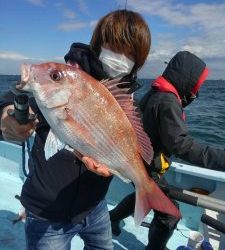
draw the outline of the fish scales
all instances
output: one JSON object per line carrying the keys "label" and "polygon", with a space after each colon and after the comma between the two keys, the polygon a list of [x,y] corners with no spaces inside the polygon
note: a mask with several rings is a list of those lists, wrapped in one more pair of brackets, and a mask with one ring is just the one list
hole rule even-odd
{"label": "fish scales", "polygon": [[[77,102],[75,98],[71,97],[68,105],[69,109],[75,106],[78,110],[77,114],[83,118],[82,124],[89,130],[90,134],[93,138],[92,142],[96,142],[93,146],[96,152],[100,152],[99,158],[95,156],[96,160],[102,161],[106,153],[112,154],[112,157],[110,157],[110,162],[105,162],[109,167],[116,168],[120,162],[128,162],[133,161],[134,153],[134,147],[137,146],[137,141],[134,132],[130,123],[123,111],[120,107],[116,100],[111,96],[110,92],[106,91],[105,90],[100,83],[96,81],[94,87],[90,84],[84,83],[86,87],[82,89],[83,93],[83,97],[82,102]],[[77,117],[72,117],[76,119],[77,121]],[[130,152],[128,153],[121,153],[123,152]],[[115,159],[115,152],[117,156]],[[117,159],[118,157],[118,161],[114,161]]]}

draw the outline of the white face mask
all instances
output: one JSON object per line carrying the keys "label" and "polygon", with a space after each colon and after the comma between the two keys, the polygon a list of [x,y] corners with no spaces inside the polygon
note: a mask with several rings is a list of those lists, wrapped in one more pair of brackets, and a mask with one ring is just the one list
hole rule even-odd
{"label": "white face mask", "polygon": [[131,71],[134,65],[134,62],[132,61],[124,55],[123,54],[119,54],[107,49],[103,48],[102,47],[101,52],[99,58],[99,59],[102,63],[104,71],[107,72],[110,77],[114,78],[118,77],[122,77],[128,75]]}

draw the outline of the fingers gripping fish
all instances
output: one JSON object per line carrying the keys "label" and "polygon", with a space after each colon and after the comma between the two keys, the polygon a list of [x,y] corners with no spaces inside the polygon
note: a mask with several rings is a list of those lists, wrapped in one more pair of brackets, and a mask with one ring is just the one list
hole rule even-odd
{"label": "fingers gripping fish", "polygon": [[18,88],[27,91],[32,92],[41,111],[51,128],[51,130],[46,141],[45,150],[46,160],[66,145],[83,155],[93,158],[99,163],[107,165],[110,169],[110,171],[124,180],[130,180],[135,184],[136,192],[136,199],[134,219],[136,225],[140,225],[142,221],[151,209],[153,209],[180,217],[179,211],[149,176],[146,171],[143,160],[150,164],[153,154],[153,152],[150,141],[147,135],[143,130],[140,116],[137,112],[130,95],[123,89],[117,88],[118,80],[105,81],[99,82],[89,75],[80,69],[66,64],[50,63],[46,63],[38,65],[22,65],[21,79],[22,81]]}

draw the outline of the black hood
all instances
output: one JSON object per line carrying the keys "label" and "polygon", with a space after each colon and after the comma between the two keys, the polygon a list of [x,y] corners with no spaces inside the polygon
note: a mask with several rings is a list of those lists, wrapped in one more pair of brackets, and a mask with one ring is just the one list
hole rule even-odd
{"label": "black hood", "polygon": [[107,79],[107,75],[103,70],[102,65],[94,51],[90,49],[90,46],[82,43],[73,43],[70,48],[69,52],[64,56],[65,62],[69,61],[73,63],[75,62],[86,72],[98,80]]}
{"label": "black hood", "polygon": [[191,93],[198,81],[203,72],[206,67],[206,64],[199,58],[195,55],[187,51],[182,51],[180,52],[179,52],[171,59],[162,75],[162,76],[174,86],[178,92],[178,93],[181,99],[182,98],[187,95]]}
{"label": "black hood", "polygon": [[[98,80],[108,79],[110,78],[107,74],[103,69],[101,61],[99,59],[96,54],[90,47],[91,46],[81,43],[73,43],[70,48],[69,52],[64,56],[65,62],[77,63],[83,70]],[[121,88],[129,88],[129,93],[132,93],[137,90],[140,86],[137,82],[136,80],[137,76],[136,77],[136,72],[131,72],[131,74],[126,76],[120,80],[121,84],[122,82],[125,83],[118,86]]]}

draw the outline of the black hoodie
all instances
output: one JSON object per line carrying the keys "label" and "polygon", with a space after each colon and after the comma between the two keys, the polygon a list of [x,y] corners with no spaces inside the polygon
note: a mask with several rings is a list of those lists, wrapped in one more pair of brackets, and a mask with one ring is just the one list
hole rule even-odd
{"label": "black hoodie", "polygon": [[197,166],[215,170],[224,171],[225,169],[225,151],[220,149],[216,149],[208,146],[202,145],[195,141],[195,139],[190,136],[185,122],[182,104],[182,99],[187,96],[189,96],[192,92],[196,93],[206,77],[207,68],[204,62],[192,53],[185,51],[183,51],[176,54],[171,60],[167,66],[161,77],[157,78],[153,84],[152,88],[143,99],[140,105],[143,112],[143,120],[144,128],[151,140],[155,154],[153,155],[155,156],[162,152],[169,157],[173,155],[181,159]]}

